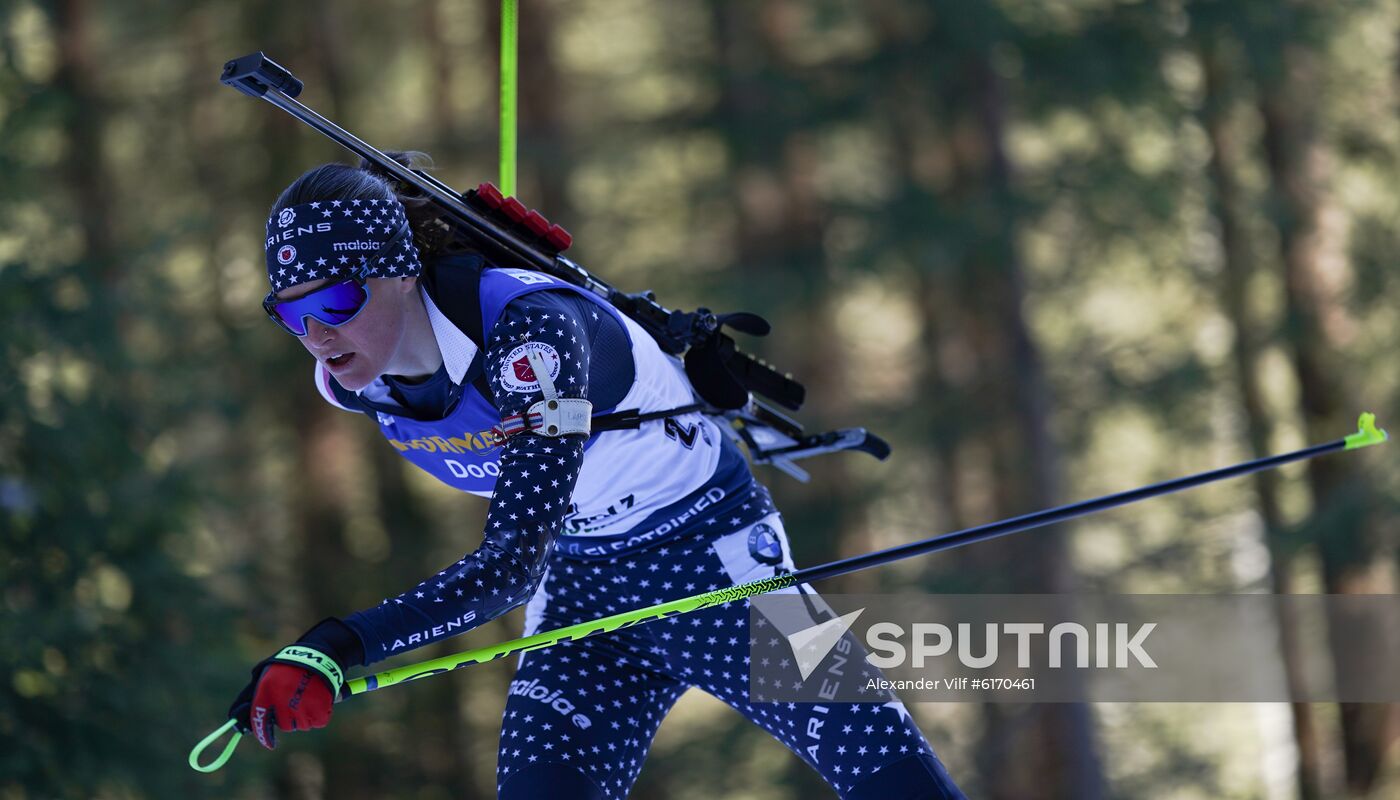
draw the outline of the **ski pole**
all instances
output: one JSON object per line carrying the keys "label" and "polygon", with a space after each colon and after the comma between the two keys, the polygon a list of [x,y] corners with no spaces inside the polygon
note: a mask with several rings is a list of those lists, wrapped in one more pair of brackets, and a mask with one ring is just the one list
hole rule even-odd
{"label": "ski pole", "polygon": [[515,194],[517,131],[517,115],[518,15],[517,0],[501,0],[501,22],[499,108],[499,173],[501,193],[508,197]]}
{"label": "ski pole", "polygon": [[[481,648],[400,667],[345,681],[335,702],[375,690],[511,655],[583,638],[787,588],[799,583],[813,582],[912,557],[959,547],[1231,478],[1342,450],[1352,450],[1385,442],[1389,434],[1376,426],[1373,413],[1360,414],[1357,432],[1339,440],[1076,503],[1065,505],[787,573],[580,623]],[[202,751],[235,725],[232,718],[194,747],[189,756],[190,767],[203,772],[216,771],[228,760],[242,735],[236,732],[221,755],[209,765],[198,764]]]}

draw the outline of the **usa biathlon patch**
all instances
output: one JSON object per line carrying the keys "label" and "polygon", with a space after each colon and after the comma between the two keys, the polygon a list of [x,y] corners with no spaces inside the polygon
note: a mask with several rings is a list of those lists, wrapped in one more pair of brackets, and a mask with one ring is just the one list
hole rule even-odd
{"label": "usa biathlon patch", "polygon": [[544,342],[528,342],[513,349],[507,356],[501,369],[500,380],[503,387],[509,392],[532,393],[540,390],[540,384],[529,362],[527,355],[531,350],[541,355],[548,366],[549,378],[553,380],[559,376],[561,367],[559,355],[555,348]]}

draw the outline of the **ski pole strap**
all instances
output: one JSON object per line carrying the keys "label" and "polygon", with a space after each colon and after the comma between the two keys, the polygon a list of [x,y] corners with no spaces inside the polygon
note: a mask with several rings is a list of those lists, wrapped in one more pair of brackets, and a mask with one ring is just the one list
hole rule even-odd
{"label": "ski pole strap", "polygon": [[212,763],[205,765],[199,763],[200,757],[205,749],[236,725],[237,720],[230,718],[225,724],[211,733],[198,743],[189,755],[188,762],[191,767],[197,771],[208,773],[218,770],[229,760],[242,737],[241,733],[234,731],[233,735],[220,755]]}

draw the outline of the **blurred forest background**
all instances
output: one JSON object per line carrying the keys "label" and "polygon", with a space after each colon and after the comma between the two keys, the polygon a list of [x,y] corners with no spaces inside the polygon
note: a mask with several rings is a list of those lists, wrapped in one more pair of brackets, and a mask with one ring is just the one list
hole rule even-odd
{"label": "blurred forest background", "polygon": [[[896,445],[887,463],[848,453],[813,461],[810,485],[759,467],[782,507],[800,566],[1343,436],[1363,409],[1400,428],[1396,253],[1400,247],[1400,0],[861,0],[523,1],[521,12],[521,197],[575,233],[575,259],[624,289],[654,288],[667,306],[755,310],[775,322],[775,336],[745,345],[808,382],[810,429],[866,424]],[[485,504],[412,470],[362,418],[333,410],[314,392],[308,355],[262,315],[264,217],[278,191],[307,168],[348,155],[286,114],[218,84],[223,61],[261,48],[308,83],[302,100],[381,148],[428,150],[442,178],[461,190],[496,177],[496,1],[124,2],[5,0],[0,18],[0,798],[491,798],[497,738],[513,658],[340,706],[326,730],[286,737],[274,754],[246,741],[230,766],[208,777],[186,767],[187,750],[218,724],[252,664],[320,619],[374,605],[477,546]],[[831,581],[825,592],[1395,592],[1400,476],[1394,451],[1383,447],[1195,490],[1054,528]],[[1395,706],[1317,704],[911,705],[954,777],[976,798],[1392,798],[1400,796],[1400,723]],[[773,799],[831,796],[799,760],[717,701],[692,691],[662,726],[633,797]],[[405,662],[519,635],[520,611],[443,645],[414,651]],[[1294,656],[1321,645],[1285,626]]]}

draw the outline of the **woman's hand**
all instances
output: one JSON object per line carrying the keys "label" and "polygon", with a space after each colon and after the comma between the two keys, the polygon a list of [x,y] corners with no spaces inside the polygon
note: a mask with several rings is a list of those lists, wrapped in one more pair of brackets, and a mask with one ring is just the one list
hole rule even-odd
{"label": "woman's hand", "polygon": [[297,731],[323,727],[329,722],[335,697],[344,681],[345,666],[363,662],[363,647],[354,631],[338,618],[326,618],[293,643],[253,667],[251,679],[229,708],[229,716],[237,721],[237,729],[244,734],[252,733],[267,750],[276,747],[276,730]]}

